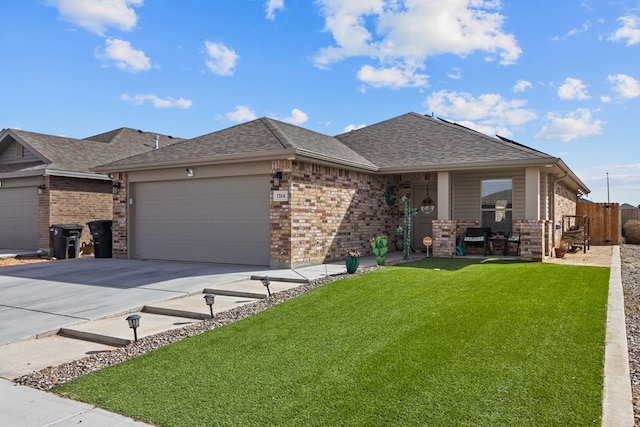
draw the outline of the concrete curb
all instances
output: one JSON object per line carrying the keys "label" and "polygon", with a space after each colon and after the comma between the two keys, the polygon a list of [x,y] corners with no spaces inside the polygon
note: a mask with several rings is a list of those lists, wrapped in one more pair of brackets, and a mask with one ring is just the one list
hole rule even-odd
{"label": "concrete curb", "polygon": [[603,394],[602,427],[615,427],[634,426],[634,418],[632,394],[630,375],[624,306],[624,298],[621,275],[620,246],[615,246],[613,250],[610,273],[607,313],[607,322],[605,344],[604,382]]}

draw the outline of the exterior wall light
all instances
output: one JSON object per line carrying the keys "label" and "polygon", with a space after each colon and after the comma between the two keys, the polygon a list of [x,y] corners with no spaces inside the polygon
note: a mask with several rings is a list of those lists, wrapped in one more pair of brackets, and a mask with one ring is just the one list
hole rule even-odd
{"label": "exterior wall light", "polygon": [[44,192],[45,188],[46,188],[44,184],[42,184],[37,187],[37,193],[38,195],[42,195]]}
{"label": "exterior wall light", "polygon": [[268,293],[268,296],[271,297],[271,293],[269,288],[270,282],[270,280],[268,276],[265,276],[260,279],[262,283],[266,288]]}
{"label": "exterior wall light", "polygon": [[202,298],[204,298],[207,305],[209,306],[211,318],[215,317],[214,316],[213,309],[214,300],[216,295],[214,294],[207,294]]}
{"label": "exterior wall light", "polygon": [[140,321],[141,316],[137,314],[129,315],[126,319],[128,323],[130,328],[133,329],[134,333],[134,342],[138,342],[137,333],[137,328],[139,327]]}
{"label": "exterior wall light", "polygon": [[191,177],[195,176],[195,173],[193,168],[186,168],[186,171],[187,177]]}
{"label": "exterior wall light", "polygon": [[117,195],[119,192],[120,187],[121,189],[121,183],[119,182],[114,182],[112,186],[112,193],[113,195]]}
{"label": "exterior wall light", "polygon": [[281,171],[277,172],[276,173],[273,177],[273,185],[275,188],[279,188],[280,187],[280,183],[282,179],[283,175]]}

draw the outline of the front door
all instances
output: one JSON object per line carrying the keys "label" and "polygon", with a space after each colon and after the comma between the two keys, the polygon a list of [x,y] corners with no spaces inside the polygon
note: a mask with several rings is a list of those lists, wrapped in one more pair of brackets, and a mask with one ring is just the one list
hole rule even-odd
{"label": "front door", "polygon": [[414,207],[418,209],[418,214],[414,218],[413,222],[412,243],[412,249],[417,250],[426,251],[426,246],[422,243],[425,237],[432,237],[432,221],[437,219],[437,207],[436,203],[437,197],[437,188],[436,183],[423,184],[415,185],[412,192],[413,196],[412,201]]}

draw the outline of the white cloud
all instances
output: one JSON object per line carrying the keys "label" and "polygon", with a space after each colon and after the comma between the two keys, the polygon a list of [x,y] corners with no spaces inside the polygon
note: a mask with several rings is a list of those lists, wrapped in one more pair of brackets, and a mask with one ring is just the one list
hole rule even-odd
{"label": "white cloud", "polygon": [[207,57],[205,61],[206,66],[214,73],[219,75],[226,76],[232,75],[237,62],[240,57],[234,51],[230,49],[222,43],[212,42],[206,39],[205,46]]}
{"label": "white cloud", "polygon": [[123,70],[135,73],[142,71],[148,71],[151,67],[150,59],[145,55],[143,51],[134,49],[129,42],[117,39],[107,39],[105,42],[105,47],[104,52],[97,51],[96,56],[101,59],[105,59],[115,61],[117,67]]}
{"label": "white cloud", "polygon": [[582,24],[582,27],[578,28],[571,29],[567,34],[569,36],[574,36],[581,33],[586,32],[593,26],[590,22],[586,22]]}
{"label": "white cloud", "polygon": [[454,67],[446,76],[453,80],[458,80],[462,78],[462,71],[460,68],[456,67]]}
{"label": "white cloud", "polygon": [[584,137],[602,133],[602,126],[607,122],[593,118],[590,109],[579,109],[564,116],[557,113],[550,113],[547,117],[549,123],[543,126],[540,132],[535,135],[535,140],[559,140],[567,142],[579,137]]}
{"label": "white cloud", "polygon": [[629,99],[639,97],[640,95],[640,82],[632,77],[624,74],[618,74],[616,75],[609,75],[607,78],[607,82],[611,84],[613,91],[617,93],[621,98],[625,98]]}
{"label": "white cloud", "polygon": [[282,119],[283,122],[289,123],[295,125],[300,125],[308,121],[308,115],[302,111],[296,108],[294,108],[291,112],[290,116]]}
{"label": "white cloud", "polygon": [[342,133],[346,133],[351,131],[361,129],[367,126],[364,124],[357,125],[351,124],[344,128]]}
{"label": "white cloud", "polygon": [[515,99],[509,100],[498,94],[484,94],[474,98],[470,93],[454,92],[448,92],[443,90],[432,94],[425,100],[425,106],[437,116],[452,117],[461,124],[489,135],[496,134],[508,136],[512,133],[507,129],[512,126],[519,126],[537,118],[535,112],[525,108],[527,101]]}
{"label": "white cloud", "polygon": [[171,108],[186,109],[191,107],[193,101],[182,98],[175,99],[170,97],[163,99],[153,94],[137,94],[132,96],[128,94],[121,94],[120,99],[124,101],[129,102],[135,105],[142,105],[147,102],[149,102],[156,108]]}
{"label": "white cloud", "polygon": [[559,87],[557,93],[561,100],[567,100],[585,100],[589,98],[586,87],[582,81],[578,79],[570,78],[566,78],[565,83]]}
{"label": "white cloud", "polygon": [[62,19],[85,28],[90,31],[101,36],[104,35],[107,28],[112,27],[122,31],[131,31],[136,25],[138,17],[132,7],[143,6],[143,0],[49,0],[49,4],[57,8]]}
{"label": "white cloud", "polygon": [[[353,56],[364,56],[378,61],[378,67],[369,65],[367,70],[401,70],[396,79],[388,83],[392,87],[400,87],[404,84],[415,85],[414,79],[406,79],[406,75],[413,75],[416,69],[424,68],[424,62],[430,57],[445,54],[464,56],[479,50],[499,57],[502,64],[511,64],[517,60],[521,52],[514,36],[502,30],[504,17],[497,12],[501,4],[499,0],[434,0],[426,1],[404,0],[318,0],[325,23],[325,30],[331,33],[335,41],[335,45],[322,48],[313,59],[318,68],[326,68],[332,64]],[[380,83],[388,80],[375,79]]]}
{"label": "white cloud", "polygon": [[525,91],[528,89],[533,87],[532,83],[528,81],[521,79],[517,81],[512,90],[516,93],[520,93]]}
{"label": "white cloud", "polygon": [[257,118],[254,112],[247,106],[241,105],[236,106],[234,111],[225,114],[225,118],[230,121],[239,123],[254,120]]}
{"label": "white cloud", "polygon": [[368,65],[364,65],[357,73],[358,78],[363,82],[375,87],[389,87],[395,89],[405,87],[422,87],[427,85],[427,80],[428,76],[416,72],[416,70],[402,69],[395,67],[376,69]]}
{"label": "white cloud", "polygon": [[270,20],[274,20],[275,18],[275,13],[276,11],[284,9],[284,0],[268,0],[265,7],[266,13],[266,18]]}
{"label": "white cloud", "polygon": [[640,17],[633,15],[625,16],[618,18],[618,21],[622,23],[622,27],[617,30],[614,34],[610,36],[608,40],[613,41],[619,41],[626,40],[626,46],[634,45],[640,43]]}

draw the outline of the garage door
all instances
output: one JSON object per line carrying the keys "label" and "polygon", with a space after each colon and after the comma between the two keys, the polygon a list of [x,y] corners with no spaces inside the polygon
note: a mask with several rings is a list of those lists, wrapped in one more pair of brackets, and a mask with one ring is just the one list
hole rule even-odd
{"label": "garage door", "polygon": [[35,187],[28,187],[14,188],[0,187],[0,248],[13,249],[33,250],[38,249],[38,201]]}
{"label": "garage door", "polygon": [[269,225],[269,176],[250,176],[183,180],[163,182],[132,183],[133,202],[131,209],[133,224],[131,247],[134,258],[247,264],[254,265],[269,265],[270,230]]}

